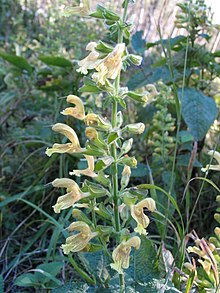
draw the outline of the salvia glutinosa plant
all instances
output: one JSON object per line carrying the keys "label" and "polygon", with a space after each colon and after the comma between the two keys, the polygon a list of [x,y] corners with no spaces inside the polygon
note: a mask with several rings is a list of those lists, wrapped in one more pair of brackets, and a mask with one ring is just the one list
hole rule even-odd
{"label": "salvia glutinosa plant", "polygon": [[[92,41],[85,47],[89,54],[83,59],[78,62],[79,67],[77,71],[86,76],[83,80],[83,86],[79,89],[79,93],[89,93],[98,94],[103,93],[103,99],[111,104],[111,117],[106,118],[98,113],[86,113],[83,102],[77,95],[69,95],[66,102],[73,105],[63,110],[61,114],[70,116],[73,122],[77,119],[85,123],[85,135],[87,139],[85,146],[81,146],[76,133],[69,125],[58,123],[53,126],[52,130],[65,136],[70,141],[64,144],[55,143],[52,147],[47,149],[46,153],[49,157],[55,153],[80,154],[85,157],[88,165],[86,169],[80,170],[74,170],[70,172],[70,178],[57,178],[51,184],[56,188],[66,188],[66,193],[58,198],[56,203],[53,207],[55,213],[60,213],[63,209],[73,208],[72,214],[75,219],[68,227],[69,235],[61,247],[64,254],[71,254],[83,251],[93,251],[94,246],[98,243],[106,254],[111,256],[111,268],[118,271],[121,289],[124,292],[124,270],[128,268],[131,249],[138,249],[141,243],[140,234],[146,235],[146,229],[149,224],[149,218],[144,213],[144,209],[153,212],[156,208],[154,200],[142,192],[134,191],[135,187],[129,188],[128,186],[132,168],[138,166],[135,158],[128,155],[133,143],[132,135],[144,133],[145,125],[141,122],[123,125],[123,112],[118,110],[119,103],[125,109],[127,101],[131,99],[139,103],[146,104],[150,95],[151,99],[152,91],[141,94],[130,91],[125,87],[121,87],[121,73],[131,64],[140,65],[142,58],[129,53],[128,47],[131,25],[127,23],[127,9],[130,1],[126,0],[123,3],[123,17],[99,5],[94,13],[90,12],[89,1],[82,1],[81,6],[68,8],[66,14],[76,13],[80,15],[103,19],[110,33],[111,38],[108,43],[100,41],[96,42]],[[87,178],[80,187],[75,180],[76,176],[82,176]],[[128,210],[127,221],[120,214],[123,209]],[[136,225],[134,232],[129,224],[132,218]],[[97,225],[97,217],[103,220],[103,225]],[[123,166],[119,181],[119,165]]]}

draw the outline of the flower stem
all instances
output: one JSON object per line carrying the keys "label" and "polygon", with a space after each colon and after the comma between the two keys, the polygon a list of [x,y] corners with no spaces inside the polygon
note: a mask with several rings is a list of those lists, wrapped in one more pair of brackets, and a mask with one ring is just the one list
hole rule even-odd
{"label": "flower stem", "polygon": [[95,285],[96,283],[97,282],[93,279],[85,272],[80,268],[79,268],[77,264],[71,255],[68,255],[69,260],[73,267],[79,274],[79,275],[89,283]]}

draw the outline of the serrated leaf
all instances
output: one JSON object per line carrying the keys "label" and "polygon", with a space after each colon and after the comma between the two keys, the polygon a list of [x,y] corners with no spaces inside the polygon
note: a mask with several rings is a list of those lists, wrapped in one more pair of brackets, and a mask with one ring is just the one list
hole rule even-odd
{"label": "serrated leaf", "polygon": [[14,54],[9,54],[1,52],[0,53],[0,57],[17,67],[23,70],[25,70],[29,72],[33,71],[33,69],[32,67],[24,57],[18,56]]}
{"label": "serrated leaf", "polygon": [[37,58],[42,61],[44,63],[48,65],[56,66],[61,67],[72,67],[72,65],[71,61],[68,60],[62,57],[56,56],[50,56],[42,55]]}
{"label": "serrated leaf", "polygon": [[213,123],[217,115],[218,111],[214,99],[205,95],[201,91],[191,88],[186,88],[185,87],[183,97],[179,89],[179,96],[181,100],[182,106],[182,115],[188,127],[190,132],[193,136],[195,141],[199,141],[203,139],[210,127]]}
{"label": "serrated leaf", "polygon": [[135,267],[135,280],[141,284],[145,284],[152,281],[152,279],[159,277],[159,271],[156,267],[155,264],[157,253],[154,245],[152,241],[148,239],[144,236],[141,236],[141,244],[139,249],[135,251],[134,255]]}

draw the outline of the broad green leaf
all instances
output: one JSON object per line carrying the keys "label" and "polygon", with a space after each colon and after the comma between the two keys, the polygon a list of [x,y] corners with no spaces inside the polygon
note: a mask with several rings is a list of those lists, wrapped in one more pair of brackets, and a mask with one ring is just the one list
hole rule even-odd
{"label": "broad green leaf", "polygon": [[[134,89],[142,87],[148,84],[154,83],[160,80],[167,84],[172,82],[172,79],[169,68],[165,65],[160,67],[154,68],[144,67],[143,70],[133,75],[131,79],[128,81],[127,85],[129,89],[130,90],[134,90]],[[180,78],[180,74],[174,68],[174,80],[176,80]]]}
{"label": "broad green leaf", "polygon": [[71,61],[68,60],[62,57],[56,56],[51,56],[41,55],[40,57],[39,55],[39,60],[40,60],[44,63],[48,65],[56,66],[61,67],[72,67],[72,65]]}
{"label": "broad green leaf", "polygon": [[180,89],[179,91],[179,95],[182,105],[182,115],[188,127],[190,132],[193,136],[195,141],[199,141],[203,139],[216,117],[218,112],[214,99],[205,95],[200,91],[193,88],[185,88],[182,96]]}
{"label": "broad green leaf", "polygon": [[52,290],[51,293],[80,293],[89,292],[89,286],[87,284],[83,283],[79,282],[71,282],[65,285],[59,287]]}
{"label": "broad green leaf", "polygon": [[0,53],[0,57],[1,57],[5,60],[17,67],[23,70],[25,70],[32,73],[33,69],[32,67],[24,57],[18,56],[14,54],[9,54],[1,52]]}
{"label": "broad green leaf", "polygon": [[[49,262],[51,263],[40,264],[36,269],[41,271],[36,271],[35,274],[40,282],[45,283],[50,280],[54,281],[54,277],[58,274],[63,266],[63,263],[61,262]],[[59,283],[58,285],[60,285]]]}
{"label": "broad green leaf", "polygon": [[16,279],[14,283],[14,285],[24,287],[31,287],[38,286],[41,284],[38,281],[38,280],[37,276],[31,273],[26,273],[21,275],[17,278]]}
{"label": "broad green leaf", "polygon": [[146,41],[143,38],[143,31],[137,31],[132,37],[131,43],[133,48],[136,52],[141,54],[142,53],[146,50],[145,43],[146,45]]}

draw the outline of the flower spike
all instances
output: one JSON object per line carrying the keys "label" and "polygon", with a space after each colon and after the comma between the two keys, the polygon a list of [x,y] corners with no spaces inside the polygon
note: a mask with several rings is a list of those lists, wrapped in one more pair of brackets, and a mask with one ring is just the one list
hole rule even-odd
{"label": "flower spike", "polygon": [[130,206],[131,211],[131,215],[133,219],[137,222],[137,227],[133,230],[136,232],[140,234],[140,235],[142,234],[146,235],[147,234],[145,228],[149,225],[150,221],[149,219],[144,213],[143,209],[146,208],[150,211],[152,212],[156,210],[156,208],[155,201],[151,198],[145,198],[137,204],[133,205]]}
{"label": "flower spike", "polygon": [[53,148],[47,148],[46,151],[47,156],[49,156],[49,157],[54,153],[80,153],[84,151],[80,146],[78,138],[75,132],[72,128],[65,124],[61,123],[56,123],[52,128],[53,131],[58,132],[62,134],[68,138],[71,142],[72,143],[60,144],[55,143],[52,147]]}
{"label": "flower spike", "polygon": [[123,269],[127,269],[129,266],[129,258],[131,250],[131,247],[134,247],[135,249],[139,249],[141,241],[139,237],[135,236],[126,241],[122,241],[114,250],[112,254],[112,256],[114,263],[110,264],[111,268],[117,271],[118,271],[119,274],[123,274]]}
{"label": "flower spike", "polygon": [[55,213],[60,213],[60,211],[68,208],[72,206],[78,201],[86,196],[86,193],[83,193],[80,189],[78,185],[74,180],[67,178],[56,178],[52,183],[53,186],[59,188],[66,188],[66,192],[68,192],[64,195],[59,197],[58,198],[56,203],[53,207]]}
{"label": "flower spike", "polygon": [[78,231],[80,232],[76,234],[71,236],[66,239],[66,243],[61,246],[61,247],[63,250],[64,254],[68,254],[71,252],[77,252],[81,251],[86,248],[86,247],[91,239],[98,235],[98,233],[96,232],[92,232],[89,226],[85,223],[81,221],[77,221],[79,222],[74,222],[67,228],[70,232],[74,231]]}

